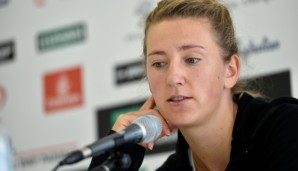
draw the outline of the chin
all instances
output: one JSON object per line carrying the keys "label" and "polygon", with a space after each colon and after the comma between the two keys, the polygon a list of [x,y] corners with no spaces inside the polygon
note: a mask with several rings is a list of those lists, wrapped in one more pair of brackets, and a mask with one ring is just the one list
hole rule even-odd
{"label": "chin", "polygon": [[178,118],[174,119],[168,120],[171,125],[175,125],[173,126],[180,128],[178,127],[183,127],[188,125],[193,123],[191,123],[191,122],[184,119],[181,119]]}
{"label": "chin", "polygon": [[197,118],[193,116],[188,116],[190,115],[186,116],[187,115],[181,116],[180,114],[180,117],[170,118],[170,122],[173,126],[174,125],[179,128],[184,127],[190,127],[195,126],[199,124],[198,122],[198,118]]}

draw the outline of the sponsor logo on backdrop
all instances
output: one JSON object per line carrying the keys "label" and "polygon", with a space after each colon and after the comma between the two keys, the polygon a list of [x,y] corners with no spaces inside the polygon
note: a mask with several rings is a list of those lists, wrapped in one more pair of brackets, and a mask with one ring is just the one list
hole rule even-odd
{"label": "sponsor logo on backdrop", "polygon": [[5,61],[9,61],[13,60],[13,59],[15,55],[15,46],[13,41],[7,41],[5,42],[1,42],[0,45],[0,63]]}
{"label": "sponsor logo on backdrop", "polygon": [[156,3],[156,2],[152,1],[153,0],[148,1],[140,1],[134,11],[134,18],[137,18],[136,25],[137,30],[131,33],[129,33],[125,36],[125,40],[130,41],[138,40],[142,40],[143,39],[143,35],[144,23],[145,19],[150,12],[153,8]]}
{"label": "sponsor logo on backdrop", "polygon": [[265,36],[259,41],[253,40],[249,40],[245,42],[241,41],[239,41],[239,50],[242,58],[246,59],[255,54],[260,54],[272,51],[279,49],[280,45],[280,41],[278,40],[273,40],[269,38],[266,36]]}
{"label": "sponsor logo on backdrop", "polygon": [[5,89],[4,86],[0,85],[0,111],[3,109],[6,103],[7,99],[7,94]]}
{"label": "sponsor logo on backdrop", "polygon": [[115,67],[115,71],[116,83],[117,85],[121,85],[123,84],[140,80],[144,77],[144,69],[143,62],[141,61],[136,61],[134,62],[118,65]]}
{"label": "sponsor logo on backdrop", "polygon": [[81,106],[83,103],[82,77],[82,75],[81,66],[69,69],[55,72],[51,73],[47,73],[44,77],[44,108],[46,112],[50,112],[65,109]]}
{"label": "sponsor logo on backdrop", "polygon": [[83,42],[86,38],[86,27],[84,23],[79,23],[77,24],[69,25],[67,26],[39,33],[37,37],[38,49],[41,52],[50,50],[58,48],[72,45],[77,44]]}

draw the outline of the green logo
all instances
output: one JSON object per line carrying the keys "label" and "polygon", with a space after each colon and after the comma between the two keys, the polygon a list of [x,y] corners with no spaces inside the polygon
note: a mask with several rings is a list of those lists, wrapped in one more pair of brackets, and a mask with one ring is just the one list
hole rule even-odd
{"label": "green logo", "polygon": [[140,106],[135,106],[131,107],[123,108],[115,110],[111,113],[111,116],[110,125],[114,125],[115,122],[119,116],[119,115],[134,111],[136,111],[140,109]]}
{"label": "green logo", "polygon": [[41,51],[45,51],[56,48],[70,45],[82,42],[86,39],[86,29],[85,24],[81,23],[77,24],[71,25],[68,26],[43,32],[38,35],[38,50]]}

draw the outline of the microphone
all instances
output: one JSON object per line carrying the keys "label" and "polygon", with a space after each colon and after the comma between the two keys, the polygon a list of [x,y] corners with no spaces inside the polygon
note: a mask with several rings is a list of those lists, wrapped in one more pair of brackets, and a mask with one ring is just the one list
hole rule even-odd
{"label": "microphone", "polygon": [[142,115],[136,119],[133,123],[123,130],[119,132],[114,133],[99,140],[93,143],[71,153],[63,160],[58,164],[61,165],[72,164],[80,161],[88,157],[92,156],[96,156],[115,148],[120,147],[126,144],[139,143],[143,143],[145,144],[153,141],[157,139],[160,134],[162,130],[162,126],[161,122],[159,118],[153,115]]}

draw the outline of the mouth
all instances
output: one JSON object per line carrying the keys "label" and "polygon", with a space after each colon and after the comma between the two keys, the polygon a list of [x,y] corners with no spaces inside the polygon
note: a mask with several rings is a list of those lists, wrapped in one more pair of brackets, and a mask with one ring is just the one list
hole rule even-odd
{"label": "mouth", "polygon": [[180,102],[181,102],[185,100],[190,99],[190,97],[182,96],[173,96],[166,101],[171,102],[177,102],[175,103]]}

